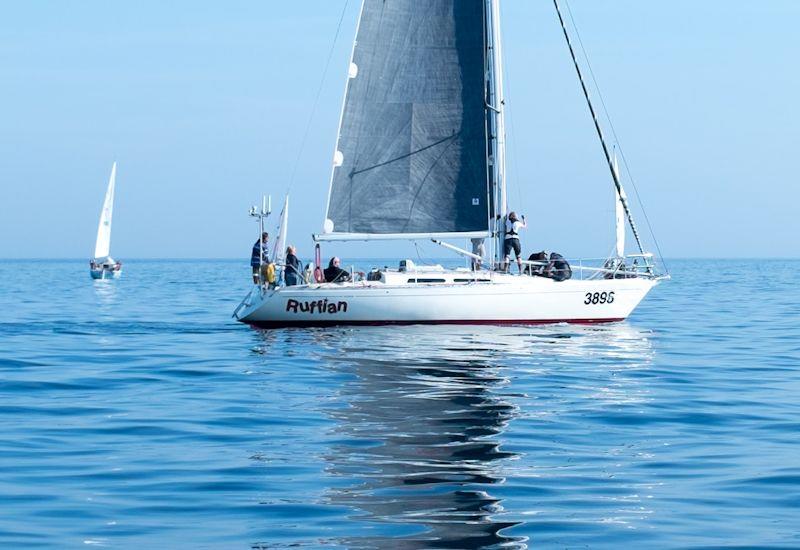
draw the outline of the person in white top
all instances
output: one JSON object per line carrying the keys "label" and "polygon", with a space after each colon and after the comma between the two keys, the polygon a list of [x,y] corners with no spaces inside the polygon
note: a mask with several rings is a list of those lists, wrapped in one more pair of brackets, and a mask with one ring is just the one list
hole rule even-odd
{"label": "person in white top", "polygon": [[512,211],[508,215],[505,224],[504,257],[504,266],[507,272],[510,266],[510,256],[512,249],[515,253],[520,275],[522,274],[521,247],[519,236],[519,230],[527,227],[524,214],[521,221],[518,219],[516,213]]}

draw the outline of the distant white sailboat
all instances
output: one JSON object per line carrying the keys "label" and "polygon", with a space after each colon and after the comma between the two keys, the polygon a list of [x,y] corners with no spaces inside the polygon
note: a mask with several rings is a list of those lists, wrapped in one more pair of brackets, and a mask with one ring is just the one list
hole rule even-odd
{"label": "distant white sailboat", "polygon": [[[255,286],[233,314],[238,320],[262,327],[309,326],[344,324],[515,324],[569,322],[586,323],[624,320],[660,279],[650,253],[645,252],[614,162],[596,117],[558,6],[554,3],[614,183],[615,213],[615,247],[611,255],[595,262],[579,261],[570,266],[557,254],[525,262],[526,270],[518,276],[508,273],[504,244],[508,214],[505,164],[506,150],[499,0],[363,0],[349,69],[323,229],[315,241],[431,240],[474,261],[478,269],[417,266],[410,260],[401,260],[397,269],[375,269],[362,280],[353,272],[346,282],[321,282],[285,287],[263,284]],[[472,239],[476,250],[489,249],[478,256],[439,239]],[[626,221],[638,246],[638,254],[625,254]],[[317,274],[321,266],[317,243]]]}
{"label": "distant white sailboat", "polygon": [[119,278],[122,271],[122,263],[113,259],[110,255],[110,245],[113,209],[115,187],[116,169],[116,162],[114,162],[112,168],[98,227],[94,256],[90,263],[90,274],[93,279],[102,279]]}

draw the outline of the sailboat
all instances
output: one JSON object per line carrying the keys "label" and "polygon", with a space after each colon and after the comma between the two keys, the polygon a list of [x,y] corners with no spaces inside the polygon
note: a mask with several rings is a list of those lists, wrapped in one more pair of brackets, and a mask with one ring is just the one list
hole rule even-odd
{"label": "sailboat", "polygon": [[[322,233],[315,234],[317,274],[321,273],[319,244],[331,241],[430,240],[470,260],[473,266],[451,269],[436,265],[416,265],[411,259],[400,260],[396,269],[374,269],[365,277],[352,276],[346,283],[317,281],[298,286],[255,285],[233,313],[239,321],[262,327],[319,326],[342,324],[524,324],[566,322],[588,323],[624,320],[661,279],[651,253],[645,252],[616,168],[589,97],[558,4],[554,4],[610,170],[614,193],[617,243],[613,252],[596,265],[580,262],[570,265],[558,254],[525,261],[525,272],[511,274],[504,250],[508,214],[505,164],[506,150],[499,0],[363,0],[349,67]],[[626,220],[640,251],[625,255]],[[473,239],[474,253],[445,241],[454,239]]]}
{"label": "sailboat", "polygon": [[110,244],[116,173],[116,162],[114,162],[112,168],[99,221],[94,254],[93,258],[90,262],[90,274],[93,279],[104,279],[119,278],[122,271],[122,263],[110,257]]}

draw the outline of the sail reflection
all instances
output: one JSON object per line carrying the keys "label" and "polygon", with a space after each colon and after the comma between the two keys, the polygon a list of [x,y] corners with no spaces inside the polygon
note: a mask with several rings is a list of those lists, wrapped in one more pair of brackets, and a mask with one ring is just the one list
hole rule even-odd
{"label": "sail reflection", "polygon": [[326,457],[329,475],[347,479],[343,486],[336,486],[329,491],[330,502],[362,511],[353,519],[380,523],[387,527],[386,539],[379,536],[352,537],[342,542],[349,547],[438,548],[510,547],[525,548],[525,539],[502,533],[517,523],[494,518],[503,511],[501,501],[491,495],[491,487],[503,482],[501,471],[503,461],[515,455],[502,450],[497,437],[517,412],[516,407],[499,394],[508,383],[494,364],[468,351],[476,348],[488,352],[476,339],[477,334],[463,330],[457,333],[447,332],[449,338],[433,357],[416,358],[403,337],[396,343],[397,349],[386,352],[395,345],[384,340],[378,353],[372,348],[345,345],[344,353],[333,356],[333,367],[357,376],[342,389],[340,397],[347,407],[329,411],[337,421],[336,435],[341,442],[333,446]]}
{"label": "sail reflection", "polygon": [[[491,327],[415,326],[401,327],[341,327],[337,329],[263,331],[263,346],[254,351],[295,357],[295,353],[325,370],[320,382],[336,381],[315,395],[319,410],[336,423],[324,436],[325,489],[322,503],[344,510],[350,520],[335,537],[348,548],[528,548],[530,533],[544,534],[565,522],[561,499],[595,498],[595,505],[583,520],[600,528],[609,521],[637,524],[649,511],[641,484],[634,483],[635,475],[603,478],[608,494],[597,500],[598,459],[595,445],[563,447],[565,439],[584,437],[604,415],[650,399],[649,370],[654,354],[648,332],[625,323],[597,326],[570,325]],[[611,438],[603,453],[619,463],[617,448],[627,440]]]}

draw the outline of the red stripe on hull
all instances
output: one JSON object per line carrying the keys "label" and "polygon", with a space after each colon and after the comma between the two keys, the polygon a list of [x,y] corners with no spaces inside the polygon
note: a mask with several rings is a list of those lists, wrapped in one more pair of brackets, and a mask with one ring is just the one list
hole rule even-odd
{"label": "red stripe on hull", "polygon": [[245,322],[254,327],[271,329],[297,327],[304,328],[317,327],[350,326],[377,326],[400,325],[535,325],[565,323],[574,324],[594,324],[616,322],[624,320],[624,318],[609,318],[607,319],[568,319],[546,320],[457,320],[409,321],[356,321],[259,321]]}

